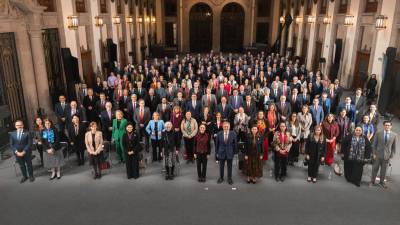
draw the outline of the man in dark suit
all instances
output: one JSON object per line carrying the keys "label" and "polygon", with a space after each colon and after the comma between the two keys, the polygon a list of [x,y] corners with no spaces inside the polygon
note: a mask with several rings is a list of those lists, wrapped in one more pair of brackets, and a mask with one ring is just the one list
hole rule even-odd
{"label": "man in dark suit", "polygon": [[140,136],[141,140],[142,140],[144,136],[145,140],[145,149],[148,153],[149,149],[149,138],[146,132],[146,127],[150,120],[151,116],[150,111],[148,107],[145,107],[145,103],[144,100],[139,100],[139,106],[136,110],[135,116],[134,119],[136,126],[136,130]]}
{"label": "man in dark suit", "polygon": [[227,91],[224,88],[224,84],[221,83],[219,86],[219,88],[216,93],[217,102],[218,104],[221,103],[221,98],[223,97],[227,97],[228,95]]}
{"label": "man in dark suit", "polygon": [[257,107],[255,102],[252,99],[251,95],[246,95],[246,98],[244,104],[243,102],[243,106],[245,114],[249,116],[250,117],[254,117],[257,111]]}
{"label": "man in dark suit", "polygon": [[111,141],[112,129],[112,122],[114,118],[115,120],[115,114],[113,110],[112,109],[112,104],[111,102],[107,102],[106,105],[106,109],[101,112],[101,124],[103,136],[105,140],[110,141]]}
{"label": "man in dark suit", "polygon": [[274,102],[278,102],[280,98],[281,94],[281,90],[279,89],[278,84],[277,82],[273,82],[271,85],[271,89],[270,96],[273,100],[274,98]]}
{"label": "man in dark suit", "polygon": [[101,114],[101,112],[105,110],[107,108],[105,107],[107,102],[106,97],[107,96],[103,93],[100,93],[99,98],[99,99],[96,103],[96,113],[98,118],[100,118]]}
{"label": "man in dark suit", "polygon": [[127,119],[132,122],[135,127],[134,121],[134,117],[136,112],[136,110],[139,105],[138,103],[136,94],[132,94],[130,98],[130,100],[127,104]]}
{"label": "man in dark suit", "polygon": [[97,98],[94,94],[93,89],[89,88],[87,91],[87,95],[83,98],[83,106],[85,109],[86,113],[86,117],[89,123],[94,121],[97,122],[98,120],[98,118],[96,110],[96,106]]}
{"label": "man in dark suit", "polygon": [[67,131],[72,122],[72,118],[74,115],[78,115],[82,122],[83,121],[87,121],[85,115],[84,110],[78,106],[76,101],[71,101],[69,109],[68,109],[66,117],[67,117],[66,126],[67,124]]}
{"label": "man in dark suit", "polygon": [[211,113],[213,114],[216,109],[217,105],[217,101],[215,95],[213,94],[212,93],[210,88],[207,88],[206,90],[206,94],[204,95],[203,96],[201,100],[202,108],[206,107],[205,106],[209,107]]}
{"label": "man in dark suit", "polygon": [[231,119],[233,111],[231,105],[230,106],[227,102],[227,99],[224,95],[221,99],[221,103],[217,106],[217,112],[220,112],[222,117],[222,119],[226,120],[231,121]]}
{"label": "man in dark suit", "polygon": [[292,89],[290,98],[289,99],[291,106],[292,112],[296,112],[297,113],[301,111],[301,98],[299,98],[298,91],[297,87],[296,89],[295,87],[294,89]]}
{"label": "man in dark suit", "polygon": [[239,107],[243,106],[243,99],[241,95],[240,97],[238,90],[236,89],[234,90],[233,91],[233,95],[229,97],[229,102],[233,109],[234,113],[238,113],[238,111]]}
{"label": "man in dark suit", "polygon": [[67,121],[67,112],[68,112],[70,107],[68,103],[67,104],[66,99],[64,95],[60,95],[59,97],[59,101],[55,106],[55,112],[57,119],[57,123],[59,127],[60,128],[58,128],[61,135],[60,134],[60,139],[64,140],[66,139],[65,132],[64,132],[66,127]]}
{"label": "man in dark suit", "polygon": [[171,117],[172,110],[168,102],[166,97],[164,97],[161,99],[161,103],[157,106],[157,110],[156,110],[159,114],[160,115],[160,119],[166,122],[170,120],[170,115]]}
{"label": "man in dark suit", "polygon": [[316,97],[313,101],[313,105],[310,106],[310,110],[309,110],[312,116],[313,124],[313,126],[318,125],[320,125],[323,121],[325,117],[324,112],[324,111],[321,105],[319,105],[319,99],[317,98]]}
{"label": "man in dark suit", "polygon": [[28,131],[24,130],[24,123],[20,120],[16,120],[15,125],[16,131],[10,132],[10,147],[12,151],[16,158],[17,163],[20,165],[21,172],[23,176],[20,183],[24,183],[28,178],[28,174],[30,182],[33,182],[35,179],[33,175],[32,158],[31,146],[32,144],[32,139]]}
{"label": "man in dark suit", "polygon": [[160,102],[159,96],[156,94],[153,88],[150,88],[148,92],[148,94],[145,100],[145,105],[149,108],[151,115],[156,111],[157,107]]}
{"label": "man in dark suit", "polygon": [[286,121],[289,117],[292,111],[291,108],[290,103],[286,102],[286,98],[283,94],[281,97],[280,95],[280,101],[281,102],[277,103],[277,110],[280,116],[280,120],[282,121]]}
{"label": "man in dark suit", "polygon": [[137,88],[134,91],[134,92],[136,95],[138,99],[145,99],[147,95],[147,94],[146,90],[142,87],[142,83],[143,82],[139,81],[135,84],[137,84]]}
{"label": "man in dark suit", "polygon": [[201,105],[200,101],[197,100],[197,96],[194,92],[191,96],[191,100],[187,101],[186,106],[186,112],[190,111],[192,115],[193,118],[197,121],[199,121],[201,113]]}
{"label": "man in dark suit", "polygon": [[72,124],[69,128],[68,131],[70,144],[77,155],[77,162],[78,166],[80,166],[84,165],[84,152],[86,148],[85,143],[86,126],[82,123],[80,122],[80,118],[76,115],[75,114],[72,118]]}
{"label": "man in dark suit", "polygon": [[357,87],[355,95],[353,96],[351,100],[352,100],[352,104],[355,105],[356,112],[355,113],[356,121],[354,122],[358,123],[357,118],[362,117],[360,116],[364,113],[366,104],[366,100],[365,96],[362,96],[362,89]]}
{"label": "man in dark suit", "polygon": [[350,120],[353,124],[355,123],[356,113],[356,106],[351,103],[351,99],[350,97],[346,97],[345,100],[345,102],[339,104],[338,108],[337,109],[337,113],[338,115],[341,110],[342,112],[342,109],[346,109],[347,114]]}
{"label": "man in dark suit", "polygon": [[310,94],[309,96],[308,91],[308,89],[306,88],[305,87],[302,91],[301,95],[298,97],[302,97],[300,98],[301,106],[302,107],[303,105],[307,105],[307,106],[311,104]]}
{"label": "man in dark suit", "polygon": [[180,91],[177,92],[177,96],[173,101],[173,106],[179,106],[181,109],[183,113],[185,113],[186,107],[186,103],[184,98],[183,97],[183,93]]}
{"label": "man in dark suit", "polygon": [[228,181],[228,182],[231,186],[233,184],[232,175],[232,163],[234,155],[237,153],[237,136],[235,132],[229,130],[230,126],[229,122],[224,122],[223,126],[223,130],[218,133],[216,139],[216,149],[217,159],[219,160],[220,172],[220,176],[217,182],[221,184],[224,180],[224,172],[225,162],[227,163]]}

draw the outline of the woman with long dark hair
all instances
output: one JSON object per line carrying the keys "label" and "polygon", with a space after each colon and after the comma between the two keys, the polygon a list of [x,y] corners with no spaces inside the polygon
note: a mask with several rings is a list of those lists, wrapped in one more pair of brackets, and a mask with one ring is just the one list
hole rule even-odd
{"label": "woman with long dark hair", "polygon": [[287,130],[287,128],[286,123],[282,121],[282,122],[279,123],[279,129],[275,132],[273,142],[273,144],[275,148],[275,179],[278,183],[279,181],[283,182],[287,174],[287,160],[288,156],[292,143],[292,138],[290,134]]}
{"label": "woman with long dark hair", "polygon": [[250,134],[247,136],[245,144],[245,169],[244,171],[247,176],[247,183],[251,183],[255,184],[258,178],[262,177],[263,173],[263,164],[262,160],[264,155],[264,150],[263,145],[264,137],[259,131],[258,127],[255,122],[251,127]]}
{"label": "woman with long dark hair", "polygon": [[34,127],[33,125],[34,131],[34,135],[33,142],[39,154],[40,158],[41,166],[45,165],[44,164],[43,159],[43,149],[41,133],[45,129],[43,121],[44,120],[40,117],[36,117],[35,120]]}
{"label": "woman with long dark hair", "polygon": [[288,161],[289,165],[293,166],[295,162],[298,162],[300,145],[300,135],[301,131],[299,123],[297,118],[297,114],[296,113],[292,113],[289,119],[288,124],[288,130],[292,137],[292,144],[291,148],[289,152]]}
{"label": "woman with long dark hair", "polygon": [[127,178],[129,179],[133,178],[135,179],[139,178],[139,164],[140,156],[142,149],[142,147],[140,143],[140,139],[137,133],[136,131],[135,133],[134,127],[132,123],[128,123],[126,127],[126,132],[127,133],[123,134],[122,140],[122,144],[125,152],[126,166]]}
{"label": "woman with long dark hair", "polygon": [[307,181],[310,182],[316,183],[317,181],[318,172],[319,166],[325,160],[326,148],[326,140],[323,134],[322,129],[320,125],[316,125],[314,128],[314,132],[310,134],[306,141],[305,151],[306,155],[306,158],[308,166],[308,176]]}

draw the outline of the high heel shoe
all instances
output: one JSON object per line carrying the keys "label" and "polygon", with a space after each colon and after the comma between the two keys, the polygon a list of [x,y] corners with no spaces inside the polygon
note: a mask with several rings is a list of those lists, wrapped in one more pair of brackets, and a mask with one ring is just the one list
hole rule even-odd
{"label": "high heel shoe", "polygon": [[56,179],[60,180],[61,179],[61,175],[56,177],[58,178]]}
{"label": "high heel shoe", "polygon": [[56,177],[55,173],[54,175],[49,178],[49,180],[54,180]]}

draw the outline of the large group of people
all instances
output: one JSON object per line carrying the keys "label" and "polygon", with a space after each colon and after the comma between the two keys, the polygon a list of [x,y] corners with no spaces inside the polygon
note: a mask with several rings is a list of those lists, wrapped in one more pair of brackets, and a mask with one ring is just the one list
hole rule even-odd
{"label": "large group of people", "polygon": [[211,53],[204,55],[185,55],[172,58],[145,60],[142,64],[121,66],[117,64],[104,81],[98,76],[92,88],[82,84],[75,99],[68,101],[64,95],[59,96],[59,102],[55,105],[56,125],[48,118],[35,118],[34,137],[28,136],[21,120],[15,123],[16,131],[11,134],[11,147],[21,167],[24,182],[29,178],[34,181],[31,159],[31,144],[39,151],[42,165],[51,171],[50,180],[61,178],[61,168],[65,163],[59,141],[66,141],[76,153],[78,166],[84,165],[86,151],[94,170],[94,179],[101,178],[103,154],[103,142],[108,141],[115,148],[117,161],[126,165],[127,179],[138,178],[145,159],[144,155],[151,150],[152,162],[163,162],[166,180],[172,180],[176,173],[176,165],[181,154],[188,164],[197,163],[198,182],[205,182],[207,175],[207,162],[214,148],[214,158],[220,169],[218,184],[225,181],[225,164],[227,168],[227,182],[233,185],[232,174],[233,159],[238,155],[238,166],[249,183],[256,183],[268,166],[277,182],[283,182],[287,176],[287,166],[304,165],[308,167],[307,182],[317,182],[319,167],[323,165],[329,168],[329,179],[333,166],[344,160],[344,178],[359,187],[365,163],[373,163],[370,185],[375,185],[377,173],[380,169],[380,185],[386,188],[385,179],[388,163],[395,153],[397,135],[391,131],[392,121],[383,121],[383,132],[378,129],[380,117],[375,102],[376,76],[372,75],[367,83],[365,91],[359,87],[354,94],[343,96],[344,92],[337,79],[332,81],[320,71],[308,72],[299,59],[261,52],[257,54],[225,55]]}

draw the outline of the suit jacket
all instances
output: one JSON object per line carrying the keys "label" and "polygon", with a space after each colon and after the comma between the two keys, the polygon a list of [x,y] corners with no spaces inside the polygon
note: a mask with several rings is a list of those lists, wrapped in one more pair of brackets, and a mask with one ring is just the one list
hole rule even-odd
{"label": "suit jacket", "polygon": [[25,154],[30,154],[31,152],[32,138],[28,130],[23,130],[20,140],[18,139],[18,135],[17,131],[14,131],[10,133],[10,147],[14,155],[15,155],[17,151],[20,152],[25,152]]}
{"label": "suit jacket", "polygon": [[93,154],[94,152],[99,153],[103,150],[103,141],[102,132],[98,131],[96,131],[95,136],[95,147],[93,147],[93,139],[91,131],[89,131],[85,133],[85,137],[84,141],[86,148],[89,153],[89,154]]}
{"label": "suit jacket", "polygon": [[148,94],[145,101],[145,105],[148,107],[149,107],[150,112],[152,113],[156,111],[157,107],[160,102],[160,97],[159,99],[158,95],[154,94],[153,99],[152,99]]}
{"label": "suit jacket", "polygon": [[123,134],[122,143],[126,154],[131,151],[134,151],[134,156],[138,156],[139,155],[135,153],[138,153],[142,151],[142,145],[140,144],[140,140],[139,135],[135,132],[133,132],[132,135],[133,135],[131,141],[129,138],[128,133]]}
{"label": "suit jacket", "polygon": [[324,113],[323,109],[319,104],[316,111],[314,105],[311,105],[309,110],[312,116],[313,120],[313,124],[316,125],[322,123],[322,122],[324,118]]}
{"label": "suit jacket", "polygon": [[224,109],[222,105],[223,104],[219,104],[217,107],[217,112],[220,112],[223,119],[225,119],[230,120],[232,116],[233,110],[230,104],[226,104]]}
{"label": "suit jacket", "polygon": [[80,123],[79,126],[78,130],[78,134],[76,134],[74,125],[72,125],[68,128],[69,140],[69,141],[74,143],[74,147],[79,148],[84,148],[84,139],[87,128],[86,127],[83,123]]}
{"label": "suit jacket", "polygon": [[233,109],[235,110],[242,106],[243,106],[243,104],[244,100],[243,100],[242,96],[238,95],[237,97],[237,101],[235,101],[235,95],[234,97],[233,95],[229,97],[229,102]]}
{"label": "suit jacket", "polygon": [[248,106],[247,101],[243,103],[243,106],[245,114],[251,117],[254,117],[257,111],[256,103],[252,101],[250,103],[250,107]]}
{"label": "suit jacket", "polygon": [[347,115],[350,119],[351,122],[355,123],[356,115],[356,109],[355,105],[351,104],[349,110],[347,110],[346,108],[346,103],[343,103],[339,104],[339,105],[337,109],[337,113],[338,115],[341,110],[342,112],[342,109],[346,109]]}
{"label": "suit jacket", "polygon": [[360,96],[358,101],[356,105],[356,96],[354,96],[350,99],[352,100],[352,104],[354,104],[356,109],[356,113],[364,113],[364,109],[366,105],[366,100],[365,96]]}
{"label": "suit jacket", "polygon": [[211,99],[210,104],[208,104],[208,100],[207,95],[203,95],[202,99],[201,100],[202,107],[204,108],[204,106],[208,106],[210,108],[210,112],[215,112],[217,105],[217,100],[215,95],[213,94],[211,94]]}
{"label": "suit jacket", "polygon": [[107,130],[110,128],[108,127],[112,127],[112,122],[114,118],[115,120],[115,112],[113,111],[111,111],[111,119],[109,116],[106,110],[103,110],[101,114],[101,120],[102,132],[105,134],[111,131]]}
{"label": "suit jacket", "polygon": [[224,140],[224,131],[222,130],[217,134],[216,141],[216,149],[217,157],[219,160],[223,159],[227,159],[231,160],[237,152],[237,136],[236,132],[232,131],[228,131],[228,137],[226,143]]}
{"label": "suit jacket", "polygon": [[80,121],[86,121],[86,117],[84,111],[84,109],[79,107],[78,105],[75,112],[75,114],[72,114],[72,110],[73,109],[69,108],[66,115],[66,120],[67,126],[70,126],[71,122],[72,124],[72,119],[73,115],[78,115],[80,119]]}
{"label": "suit jacket", "polygon": [[378,159],[381,159],[388,160],[393,157],[396,152],[397,136],[397,134],[391,131],[389,135],[389,137],[386,143],[385,142],[384,131],[380,131],[375,134],[374,138],[373,149],[373,154],[375,154]]}
{"label": "suit jacket", "polygon": [[201,119],[200,118],[201,111],[202,107],[201,106],[201,102],[197,101],[196,100],[196,105],[197,106],[193,107],[193,103],[192,100],[188,100],[186,103],[186,112],[190,111],[192,113],[192,117],[196,119],[197,120]]}
{"label": "suit jacket", "polygon": [[279,102],[280,97],[282,94],[280,89],[278,87],[277,92],[275,95],[275,90],[271,88],[270,94],[270,98],[274,99],[274,102]]}
{"label": "suit jacket", "polygon": [[292,112],[296,112],[297,113],[301,111],[302,104],[301,101],[302,100],[300,96],[298,95],[297,94],[295,102],[294,100],[293,102],[293,96],[290,96],[288,99],[291,105]]}
{"label": "suit jacket", "polygon": [[60,102],[58,102],[57,104],[56,102],[55,109],[55,113],[57,118],[58,124],[64,123],[66,122],[62,122],[61,118],[65,118],[67,117],[67,113],[69,110],[69,104],[67,103],[65,103],[64,110],[62,107]]}
{"label": "suit jacket", "polygon": [[156,136],[155,132],[153,135],[153,131],[158,133],[157,134],[157,140],[161,140],[162,134],[162,133],[164,130],[165,129],[164,122],[163,120],[158,120],[157,123],[157,131],[155,129],[155,124],[156,122],[154,120],[150,120],[147,126],[146,127],[146,131],[148,135],[152,140],[156,140]]}
{"label": "suit jacket", "polygon": [[222,94],[220,89],[219,88],[216,92],[216,94],[217,102],[219,103],[221,102],[221,98],[224,96],[227,97],[228,95],[227,91],[223,89],[222,90]]}
{"label": "suit jacket", "polygon": [[123,118],[120,123],[119,129],[117,126],[117,119],[114,119],[112,123],[112,139],[115,140],[121,140],[124,133],[126,133],[126,129],[125,129],[127,124],[127,120],[124,118]]}
{"label": "suit jacket", "polygon": [[292,111],[291,108],[291,107],[290,103],[286,102],[283,109],[282,110],[282,105],[280,102],[276,103],[277,108],[277,112],[278,112],[280,117],[285,115],[286,119],[289,119],[290,116]]}
{"label": "suit jacket", "polygon": [[166,122],[167,121],[169,121],[171,116],[172,110],[170,104],[167,103],[164,110],[163,111],[162,103],[161,103],[157,106],[157,110],[156,110],[159,114],[160,115],[160,119],[161,119]]}
{"label": "suit jacket", "polygon": [[324,103],[322,99],[319,100],[321,101],[319,101],[321,106],[322,106],[324,113],[325,116],[329,114],[331,111],[331,101],[328,97],[325,101]]}
{"label": "suit jacket", "polygon": [[135,94],[137,95],[137,99],[145,99],[147,95],[147,91],[143,88],[141,88],[140,92],[139,89],[136,88],[134,91],[134,95]]}
{"label": "suit jacket", "polygon": [[305,105],[309,105],[311,103],[310,96],[308,93],[305,97],[303,94],[299,94],[298,96],[301,103],[301,106]]}
{"label": "suit jacket", "polygon": [[[146,126],[150,120],[151,116],[150,111],[148,107],[144,107],[143,118],[143,123],[145,127],[146,127]],[[140,128],[140,108],[139,106],[136,110],[136,113],[134,119],[136,126],[136,128],[137,132]]]}
{"label": "suit jacket", "polygon": [[[92,96],[92,99],[89,98],[89,96],[85,96],[83,100],[83,106],[84,106],[87,118],[89,121],[90,122],[96,120],[97,116],[96,117],[97,113],[96,106],[97,98],[96,96]],[[88,108],[91,107],[91,109]]]}
{"label": "suit jacket", "polygon": [[96,112],[99,117],[101,116],[101,112],[104,110],[106,110],[105,105],[105,103],[108,101],[104,100],[104,105],[101,104],[101,100],[99,100],[96,102],[96,106],[95,109],[96,107]]}

